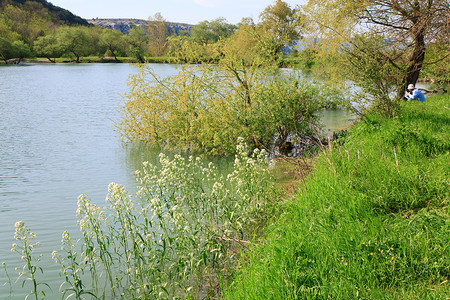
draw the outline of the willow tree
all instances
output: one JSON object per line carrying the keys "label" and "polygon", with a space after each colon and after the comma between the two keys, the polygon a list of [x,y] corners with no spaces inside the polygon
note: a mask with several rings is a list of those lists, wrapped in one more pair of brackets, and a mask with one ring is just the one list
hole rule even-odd
{"label": "willow tree", "polygon": [[[251,147],[289,151],[291,143],[314,135],[314,128],[318,126],[317,112],[323,108],[331,99],[336,100],[336,94],[330,96],[326,88],[300,79],[296,73],[288,74],[276,71],[279,59],[272,34],[248,20],[244,21],[238,30],[229,38],[216,44],[216,53],[218,60],[216,64],[184,65],[177,75],[161,78],[151,70],[150,66],[143,66],[138,74],[130,78],[129,84],[130,90],[125,96],[125,103],[121,111],[123,120],[118,126],[122,136],[127,141],[137,141],[179,150],[217,154],[229,154],[234,153],[239,136]],[[177,54],[176,58],[188,61],[195,61],[201,54],[196,44],[186,45],[186,40],[176,39],[181,42],[178,49],[173,49]]]}
{"label": "willow tree", "polygon": [[[337,49],[358,50],[358,44],[354,43],[356,36],[362,36],[369,40],[373,37],[382,38],[384,42],[378,47],[376,64],[389,64],[398,71],[399,79],[396,87],[397,99],[401,98],[408,84],[417,82],[424,63],[425,54],[429,45],[442,42],[446,43],[448,48],[450,5],[447,0],[321,0],[310,0],[305,7],[305,12],[314,31],[324,42],[328,51],[335,45]],[[444,58],[444,56],[436,59],[435,63]],[[360,51],[361,55],[365,51]]]}

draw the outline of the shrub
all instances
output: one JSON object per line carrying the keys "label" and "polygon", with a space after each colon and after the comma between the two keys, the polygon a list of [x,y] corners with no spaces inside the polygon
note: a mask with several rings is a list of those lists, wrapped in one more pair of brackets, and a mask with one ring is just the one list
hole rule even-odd
{"label": "shrub", "polygon": [[287,75],[280,72],[269,74],[267,70],[234,67],[230,64],[228,67],[218,66],[183,67],[177,75],[161,79],[147,67],[142,67],[139,73],[130,80],[131,91],[125,96],[126,100],[122,110],[123,120],[118,126],[123,138],[132,141],[142,141],[152,144],[191,151],[209,152],[215,154],[232,153],[237,145],[238,137],[242,137],[252,147],[270,149],[277,138],[279,144],[287,143],[292,138],[311,135],[317,123],[316,112],[329,103],[340,99],[340,95],[331,93],[321,85],[301,80],[293,74]]}

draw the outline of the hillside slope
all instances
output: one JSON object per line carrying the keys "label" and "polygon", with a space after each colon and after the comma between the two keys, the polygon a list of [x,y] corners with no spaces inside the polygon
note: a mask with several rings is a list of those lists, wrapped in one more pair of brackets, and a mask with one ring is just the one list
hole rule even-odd
{"label": "hillside slope", "polygon": [[[31,1],[25,0],[0,0],[0,12],[2,12],[4,8],[8,5],[12,5],[18,7],[23,7],[28,2],[27,8],[33,7],[37,10],[43,8],[47,10],[50,15],[53,22],[58,24],[73,25],[81,25],[86,26],[90,24],[84,19],[80,17],[75,15],[69,11],[63,8],[54,5],[45,0],[35,0]],[[30,5],[30,1],[31,2],[39,3],[41,6],[33,4],[34,5]]]}

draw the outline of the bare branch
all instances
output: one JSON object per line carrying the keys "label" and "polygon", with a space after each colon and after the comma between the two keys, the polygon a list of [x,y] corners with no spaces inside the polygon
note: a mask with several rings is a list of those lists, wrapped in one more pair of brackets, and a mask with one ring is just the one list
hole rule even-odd
{"label": "bare branch", "polygon": [[444,56],[432,62],[424,63],[424,65],[430,65],[435,64],[439,62],[440,62],[448,57],[450,57],[450,53],[449,53]]}

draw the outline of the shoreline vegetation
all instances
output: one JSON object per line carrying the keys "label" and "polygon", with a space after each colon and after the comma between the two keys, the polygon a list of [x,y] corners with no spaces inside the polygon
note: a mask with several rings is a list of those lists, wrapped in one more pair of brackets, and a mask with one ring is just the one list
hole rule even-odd
{"label": "shoreline vegetation", "polygon": [[[107,57],[89,56],[80,58],[79,62],[77,62],[73,59],[69,58],[56,58],[54,63],[50,61],[46,58],[39,57],[33,58],[25,58],[17,64],[25,64],[36,63],[40,64],[67,63],[74,63],[72,64],[81,63],[118,63],[141,64],[138,60],[132,57],[117,57],[118,60],[115,60],[114,57]],[[146,63],[165,63],[169,64],[171,63],[175,63],[174,60],[168,57],[149,57],[146,59]],[[0,65],[12,65],[16,64],[17,60],[12,60],[6,64],[4,61],[0,61]]]}
{"label": "shoreline vegetation", "polygon": [[232,280],[223,289],[223,299],[431,299],[448,299],[450,295],[450,248],[449,188],[450,112],[448,95],[430,96],[425,103],[405,102],[401,104],[399,115],[395,118],[383,118],[376,114],[369,115],[349,130],[348,135],[334,142],[331,150],[327,149],[315,159],[313,170],[304,182],[299,184],[293,200],[286,201],[282,206],[281,213],[265,231],[265,237],[260,243],[250,246],[241,259]]}
{"label": "shoreline vegetation", "polygon": [[[0,60],[0,65],[12,65],[16,64],[39,63],[46,64],[59,63],[120,63],[139,64],[143,64],[138,59],[131,57],[117,57],[117,61],[114,57],[86,56],[88,57],[80,57],[79,62],[78,62],[72,58],[66,58],[62,57],[54,59],[54,62],[49,61],[48,58],[42,57],[38,57],[24,58],[19,61],[18,59],[11,59],[6,63]],[[177,64],[181,64],[178,58],[167,56],[161,56],[159,57],[147,57],[144,59],[145,63],[156,63]],[[289,57],[284,57],[280,65],[284,68],[297,68],[301,63],[301,58]],[[303,69],[306,71],[312,71],[309,69]]]}

